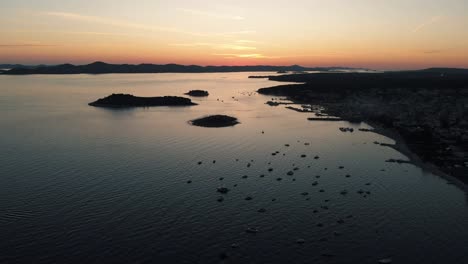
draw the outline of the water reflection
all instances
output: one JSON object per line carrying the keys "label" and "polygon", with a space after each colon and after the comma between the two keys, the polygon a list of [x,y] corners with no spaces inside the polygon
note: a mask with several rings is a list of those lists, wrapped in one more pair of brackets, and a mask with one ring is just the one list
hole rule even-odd
{"label": "water reflection", "polygon": [[[1,251],[0,262],[65,262],[77,258],[89,263],[99,259],[109,262],[218,263],[220,254],[227,253],[231,262],[277,263],[292,262],[372,263],[389,255],[397,262],[463,263],[466,259],[468,209],[466,194],[443,179],[409,164],[391,164],[384,161],[390,158],[406,158],[393,149],[375,145],[374,141],[393,143],[390,139],[371,133],[341,133],[339,127],[364,127],[341,122],[308,122],[309,113],[297,113],[281,106],[272,107],[265,104],[270,98],[254,93],[257,88],[275,85],[263,79],[247,79],[248,73],[182,74],[43,76],[0,77],[1,146],[4,154],[0,160],[0,211],[7,212],[0,217]],[[200,105],[187,108],[162,108],[106,109],[91,107],[86,104],[112,93],[128,93],[141,96],[181,95],[196,87],[210,92],[209,98],[193,98]],[[186,121],[210,114],[225,114],[237,117],[241,123],[235,127],[212,129],[190,126]],[[217,189],[221,185],[231,189],[220,203]],[[247,227],[259,228],[258,234],[246,234]],[[304,239],[305,243],[298,245],[297,239]],[[331,259],[323,254],[334,254]]]}

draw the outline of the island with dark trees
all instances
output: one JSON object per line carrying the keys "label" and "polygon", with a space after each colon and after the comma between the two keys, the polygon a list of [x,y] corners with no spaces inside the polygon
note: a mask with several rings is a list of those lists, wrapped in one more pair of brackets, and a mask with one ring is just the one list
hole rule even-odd
{"label": "island with dark trees", "polygon": [[[371,73],[324,73],[269,76],[270,80],[285,82],[296,82],[301,84],[291,84],[259,89],[259,94],[285,96],[295,103],[303,105],[321,105],[326,110],[317,113],[317,117],[335,116],[353,122],[359,122],[364,121],[382,128],[396,132],[401,137],[412,152],[425,163],[435,165],[440,171],[458,178],[468,184],[468,69],[432,68],[427,70]],[[314,121],[318,118],[309,118]]]}
{"label": "island with dark trees", "polygon": [[138,97],[133,95],[127,94],[114,94],[97,100],[88,104],[91,106],[100,107],[120,108],[123,107],[141,107],[164,106],[192,106],[197,104],[194,103],[188,98],[173,96],[149,97]]}
{"label": "island with dark trees", "polygon": [[237,118],[225,115],[213,115],[211,116],[203,117],[198,119],[192,120],[191,119],[190,123],[195,126],[208,127],[226,127],[233,126],[239,123]]}
{"label": "island with dark trees", "polygon": [[201,90],[192,90],[184,94],[195,97],[204,97],[209,96],[209,93],[207,91]]}

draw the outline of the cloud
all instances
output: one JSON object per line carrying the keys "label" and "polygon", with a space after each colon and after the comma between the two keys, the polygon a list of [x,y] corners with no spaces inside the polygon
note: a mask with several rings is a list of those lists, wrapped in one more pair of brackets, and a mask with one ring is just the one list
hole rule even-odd
{"label": "cloud", "polygon": [[259,43],[258,41],[248,40],[236,40],[236,43],[248,44],[252,44]]}
{"label": "cloud", "polygon": [[31,33],[50,34],[54,34],[75,35],[83,35],[100,36],[121,37],[133,37],[131,38],[140,37],[144,37],[144,38],[148,37],[148,34],[142,33],[133,33],[135,32],[127,33],[103,32],[95,31],[67,31],[47,30],[13,30],[15,31],[10,31],[8,32],[17,33]]}
{"label": "cloud", "polygon": [[437,50],[426,50],[422,52],[425,54],[435,54],[444,52],[444,50],[439,50],[435,49]]}
{"label": "cloud", "polygon": [[54,44],[50,44],[32,43],[21,43],[19,44],[0,44],[0,48],[14,48],[31,47],[50,47],[59,46]]}
{"label": "cloud", "polygon": [[102,32],[84,31],[58,31],[54,33],[58,33],[67,34],[88,35],[92,35],[109,36],[135,36],[135,35],[119,33]]}
{"label": "cloud", "polygon": [[253,30],[243,30],[241,31],[236,31],[224,33],[223,34],[237,35],[244,34],[254,34],[257,32]]}
{"label": "cloud", "polygon": [[239,45],[225,44],[209,43],[201,42],[198,42],[194,43],[181,43],[171,44],[171,46],[184,47],[197,47],[204,46],[209,47],[213,49],[217,49],[236,50],[254,50],[258,49],[256,47]]}
{"label": "cloud", "polygon": [[134,23],[126,21],[119,20],[101,17],[85,15],[78,14],[74,13],[64,12],[45,12],[44,14],[48,16],[56,17],[64,19],[84,22],[95,23],[117,27],[143,30],[150,31],[160,31],[178,33],[193,35],[204,35],[197,33],[184,31],[176,28],[166,27],[161,27],[142,24]]}
{"label": "cloud", "polygon": [[268,56],[261,54],[256,53],[252,54],[240,54],[225,53],[221,54],[214,54],[212,55],[218,56],[222,56],[226,58],[239,58],[256,59],[273,59],[282,58],[279,56]]}
{"label": "cloud", "polygon": [[233,45],[227,44],[224,44],[216,46],[213,48],[220,49],[224,49],[241,50],[254,50],[258,49],[255,47],[247,46]]}
{"label": "cloud", "polygon": [[193,47],[206,46],[210,46],[215,44],[211,43],[208,43],[198,42],[196,43],[178,43],[170,44],[170,46],[185,47]]}
{"label": "cloud", "polygon": [[214,33],[210,35],[212,36],[227,37],[232,38],[236,38],[241,37],[238,35],[249,35],[254,34],[257,32],[253,30],[242,30],[240,31],[236,31],[220,33]]}
{"label": "cloud", "polygon": [[443,16],[439,15],[438,16],[434,16],[432,17],[428,20],[422,23],[413,29],[414,34],[415,33],[437,22],[443,18]]}
{"label": "cloud", "polygon": [[244,20],[245,18],[241,16],[228,15],[215,13],[208,12],[197,10],[191,9],[177,8],[177,10],[194,15],[218,19],[235,20]]}
{"label": "cloud", "polygon": [[155,31],[175,33],[186,35],[196,36],[200,37],[221,36],[233,36],[247,34],[252,34],[257,32],[250,30],[246,30],[230,32],[218,33],[207,33],[191,32],[172,27],[165,27],[149,25],[142,24],[126,21],[102,17],[86,15],[79,14],[75,13],[65,12],[45,12],[40,14],[53,17],[69,20],[92,23],[111,26],[115,27],[132,29],[136,29],[148,31]]}

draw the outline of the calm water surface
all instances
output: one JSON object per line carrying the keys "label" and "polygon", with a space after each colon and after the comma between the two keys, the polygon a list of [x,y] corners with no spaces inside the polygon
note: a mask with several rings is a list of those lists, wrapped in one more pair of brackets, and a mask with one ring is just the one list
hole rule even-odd
{"label": "calm water surface", "polygon": [[[254,93],[256,89],[277,84],[263,79],[247,79],[248,73],[214,73],[210,74],[160,74],[41,76],[0,76],[0,263],[104,263],[220,263],[220,254],[227,253],[226,263],[375,263],[379,259],[390,257],[397,263],[468,263],[468,210],[466,193],[443,179],[412,165],[385,163],[388,158],[406,158],[391,148],[374,145],[374,141],[392,143],[392,139],[366,132],[343,133],[337,128],[352,125],[345,122],[312,122],[305,119],[311,115],[263,104],[271,98]],[[162,107],[113,110],[91,107],[86,104],[109,94],[122,92],[142,96],[181,95],[191,89],[204,89],[210,92],[210,97],[194,99],[199,106],[175,108]],[[226,114],[238,117],[242,124],[229,128],[203,128],[190,126],[186,121],[209,114]],[[224,196],[215,191],[221,185],[232,190]],[[244,231],[249,227],[259,228],[257,234],[249,234]],[[297,166],[292,177],[285,174]],[[296,239],[305,239],[304,245],[297,244]],[[366,196],[357,192],[361,190],[371,192]],[[225,197],[223,203],[216,200],[221,196]],[[264,213],[256,212],[261,208],[267,209]],[[239,248],[230,248],[234,242]]]}

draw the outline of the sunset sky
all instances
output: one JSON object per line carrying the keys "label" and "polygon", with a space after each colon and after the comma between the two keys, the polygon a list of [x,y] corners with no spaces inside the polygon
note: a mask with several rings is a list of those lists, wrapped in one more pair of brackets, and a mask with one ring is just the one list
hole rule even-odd
{"label": "sunset sky", "polygon": [[45,64],[71,63],[82,64],[99,60],[111,63],[149,63],[162,64],[169,63],[211,65],[252,65],[256,64],[283,65],[299,64],[305,66],[352,66],[380,69],[408,69],[430,67],[468,67],[468,0],[306,0],[283,1],[243,0],[228,1],[216,0],[173,0],[169,1],[147,0],[126,1],[122,0],[18,0],[12,1],[0,0],[0,63]]}

